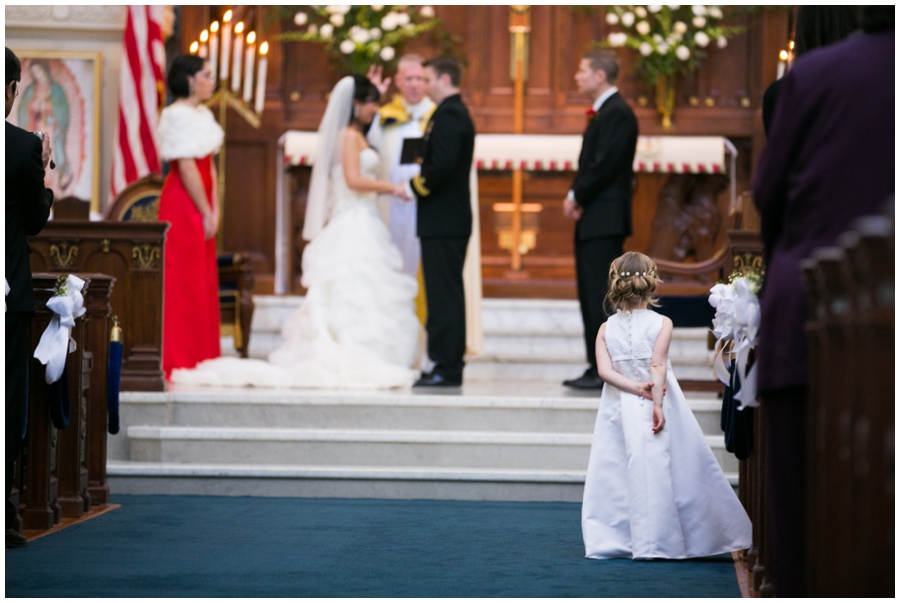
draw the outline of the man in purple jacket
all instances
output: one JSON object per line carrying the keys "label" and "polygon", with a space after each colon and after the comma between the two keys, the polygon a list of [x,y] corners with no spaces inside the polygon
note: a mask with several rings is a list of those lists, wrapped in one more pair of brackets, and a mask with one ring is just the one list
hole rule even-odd
{"label": "man in purple jacket", "polygon": [[863,31],[846,40],[802,55],[784,79],[776,106],[771,132],[754,181],[754,198],[761,215],[761,230],[768,262],[761,301],[761,325],[757,350],[760,397],[765,419],[768,535],[772,544],[771,567],[777,597],[805,596],[805,552],[807,355],[804,327],[807,303],[799,263],[819,247],[831,245],[856,216],[878,213],[885,200],[894,193],[895,153],[894,148],[895,66],[893,6],[862,6]]}

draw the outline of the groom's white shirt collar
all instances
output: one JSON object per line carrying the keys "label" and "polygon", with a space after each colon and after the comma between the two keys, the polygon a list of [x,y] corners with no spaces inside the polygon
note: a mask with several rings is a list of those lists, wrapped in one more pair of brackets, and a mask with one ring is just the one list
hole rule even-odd
{"label": "groom's white shirt collar", "polygon": [[598,112],[603,103],[614,94],[618,92],[618,88],[614,86],[607,90],[597,98],[594,102],[592,107],[595,112]]}

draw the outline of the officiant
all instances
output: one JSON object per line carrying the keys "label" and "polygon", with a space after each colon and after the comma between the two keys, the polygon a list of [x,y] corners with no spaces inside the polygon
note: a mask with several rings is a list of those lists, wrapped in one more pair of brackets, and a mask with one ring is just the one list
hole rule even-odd
{"label": "officiant", "polygon": [[[399,92],[388,104],[382,106],[367,135],[369,142],[383,157],[380,179],[402,184],[418,175],[420,168],[418,161],[420,146],[425,127],[436,106],[434,102],[426,96],[423,76],[422,57],[414,54],[408,54],[400,57],[394,82]],[[417,278],[420,260],[420,243],[416,233],[416,204],[391,195],[380,195],[379,200],[379,210],[403,258],[405,273]],[[386,89],[379,76],[370,69],[369,78],[378,86]]]}

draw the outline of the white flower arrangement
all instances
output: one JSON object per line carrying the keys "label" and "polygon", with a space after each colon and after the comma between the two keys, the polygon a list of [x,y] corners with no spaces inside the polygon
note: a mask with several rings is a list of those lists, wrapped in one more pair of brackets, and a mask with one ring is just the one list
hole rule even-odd
{"label": "white flower arrangement", "polygon": [[700,60],[706,56],[705,50],[714,39],[718,48],[726,48],[728,38],[739,32],[740,28],[720,25],[725,16],[718,5],[614,5],[607,8],[606,21],[609,25],[620,27],[623,31],[612,31],[602,45],[616,48],[625,47],[638,51],[639,55],[636,64],[648,85],[653,87],[660,75],[671,76],[677,73],[690,73],[696,69]]}
{"label": "white flower arrangement", "polygon": [[717,376],[725,385],[729,384],[730,376],[724,360],[727,346],[731,346],[730,353],[734,358],[741,385],[740,391],[735,393],[735,398],[741,402],[740,409],[758,406],[756,399],[756,374],[755,365],[748,370],[750,353],[756,345],[760,322],[760,306],[758,296],[761,286],[762,274],[752,272],[745,275],[733,272],[727,284],[723,283],[716,284],[710,291],[709,304],[716,309],[712,331],[717,339],[714,369]]}
{"label": "white flower arrangement", "polygon": [[300,41],[315,42],[323,45],[335,66],[344,73],[366,73],[370,66],[377,63],[384,63],[393,68],[392,62],[399,57],[407,40],[440,26],[433,6],[381,5],[304,5],[283,8],[281,14],[292,21],[300,30],[283,32],[278,38],[284,41]]}

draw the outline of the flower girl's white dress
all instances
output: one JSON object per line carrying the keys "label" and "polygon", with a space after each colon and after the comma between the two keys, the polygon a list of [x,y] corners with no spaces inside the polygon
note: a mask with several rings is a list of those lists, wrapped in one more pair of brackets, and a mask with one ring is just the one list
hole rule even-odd
{"label": "flower girl's white dress", "polygon": [[[418,287],[416,280],[403,272],[402,258],[378,213],[375,193],[357,192],[346,186],[341,164],[332,167],[331,184],[336,206],[327,225],[305,248],[302,260],[303,283],[307,290],[304,302],[282,327],[283,346],[269,355],[269,362],[254,359],[218,358],[200,363],[194,370],[173,370],[172,381],[178,385],[339,388],[386,388],[411,386],[418,373],[410,368],[415,364],[419,338],[420,324],[415,314],[414,300]],[[381,158],[375,150],[368,148],[360,153],[360,174],[377,180]]]}
{"label": "flower girl's white dress", "polygon": [[[676,559],[714,555],[748,548],[751,543],[751,523],[710,449],[675,377],[669,361],[667,368],[667,390],[663,403],[665,427],[658,435],[652,432],[652,401],[621,391],[607,383],[602,391],[585,482],[582,516],[582,529],[587,557],[600,559],[619,557]],[[620,311],[606,322],[605,342],[615,371],[639,382],[650,382],[650,367],[653,348],[662,328],[663,317],[652,310],[637,310],[629,312]]]}

